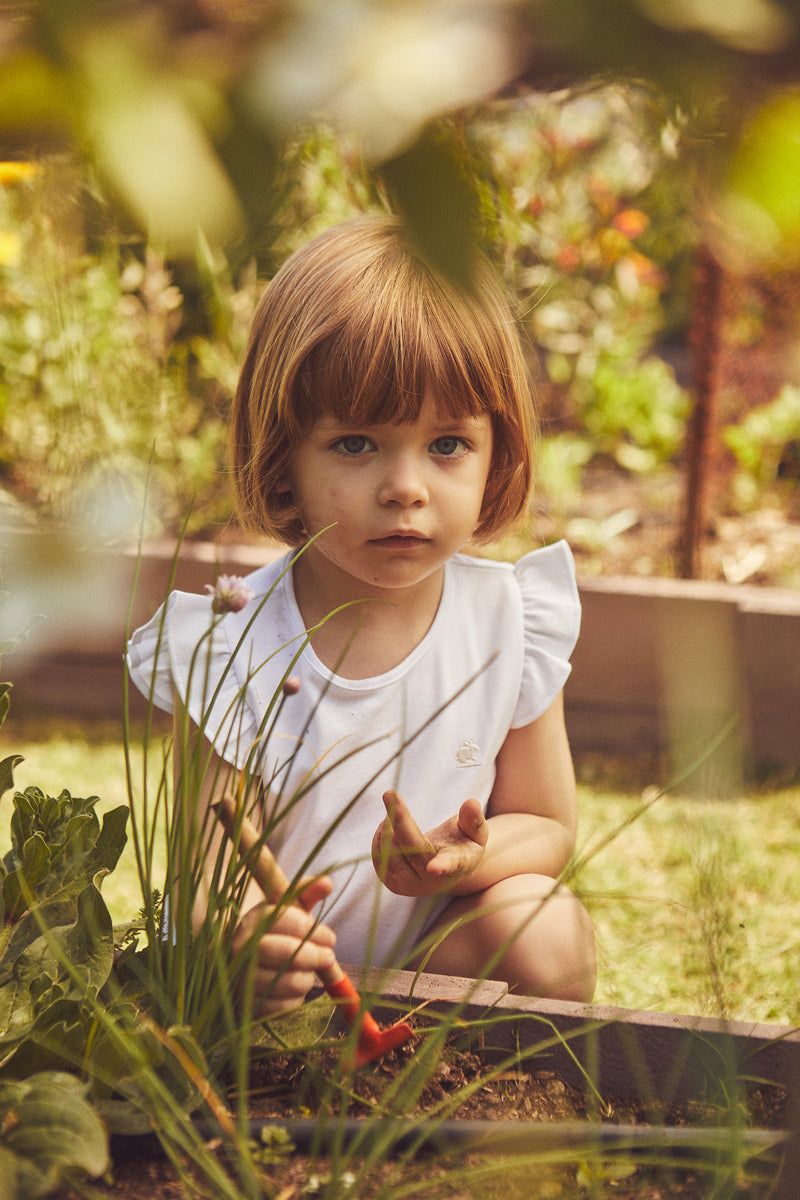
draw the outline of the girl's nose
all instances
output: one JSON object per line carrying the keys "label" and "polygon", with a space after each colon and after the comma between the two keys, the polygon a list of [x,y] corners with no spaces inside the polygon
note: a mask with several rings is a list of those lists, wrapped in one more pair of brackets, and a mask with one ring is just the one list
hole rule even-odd
{"label": "girl's nose", "polygon": [[397,504],[405,507],[425,504],[428,500],[428,491],[419,466],[411,456],[397,456],[388,461],[384,475],[379,488],[379,503],[384,504]]}

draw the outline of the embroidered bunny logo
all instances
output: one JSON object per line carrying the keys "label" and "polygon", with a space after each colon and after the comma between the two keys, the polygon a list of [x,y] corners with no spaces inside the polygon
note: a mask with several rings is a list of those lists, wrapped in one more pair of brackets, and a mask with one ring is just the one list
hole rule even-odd
{"label": "embroidered bunny logo", "polygon": [[456,752],[455,759],[457,766],[462,767],[476,766],[480,765],[478,756],[479,754],[479,747],[472,739],[466,739],[459,747]]}

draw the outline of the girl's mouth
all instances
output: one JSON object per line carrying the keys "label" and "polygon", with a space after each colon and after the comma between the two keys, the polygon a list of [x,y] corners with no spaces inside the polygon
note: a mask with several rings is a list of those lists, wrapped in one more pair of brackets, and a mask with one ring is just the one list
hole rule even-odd
{"label": "girl's mouth", "polygon": [[419,534],[413,533],[394,533],[381,538],[372,539],[372,544],[388,548],[393,548],[408,549],[425,544],[429,539]]}

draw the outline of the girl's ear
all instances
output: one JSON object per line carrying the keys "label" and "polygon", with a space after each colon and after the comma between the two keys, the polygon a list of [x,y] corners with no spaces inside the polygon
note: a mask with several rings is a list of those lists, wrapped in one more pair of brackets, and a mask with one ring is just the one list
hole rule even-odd
{"label": "girl's ear", "polygon": [[291,492],[291,484],[288,475],[279,478],[275,485],[274,490],[276,494],[285,494]]}

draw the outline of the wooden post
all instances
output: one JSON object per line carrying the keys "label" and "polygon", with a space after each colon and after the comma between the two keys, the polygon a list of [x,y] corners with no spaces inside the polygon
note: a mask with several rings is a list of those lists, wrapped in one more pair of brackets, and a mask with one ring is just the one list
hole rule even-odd
{"label": "wooden post", "polygon": [[693,382],[694,405],[687,429],[685,453],[686,477],[682,518],[676,555],[677,574],[681,578],[692,579],[701,577],[702,547],[708,521],[708,496],[710,463],[714,451],[723,343],[723,312],[724,269],[709,247],[702,244],[697,253],[695,286],[689,337]]}

